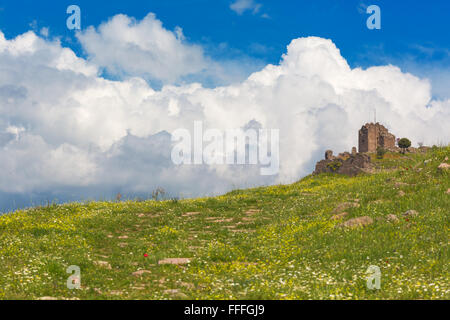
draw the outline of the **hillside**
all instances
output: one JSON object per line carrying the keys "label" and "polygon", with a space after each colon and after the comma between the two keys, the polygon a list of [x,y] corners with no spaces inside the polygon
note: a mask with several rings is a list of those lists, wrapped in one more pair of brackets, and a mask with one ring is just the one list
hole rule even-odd
{"label": "hillside", "polygon": [[[219,197],[189,200],[104,202],[75,203],[36,208],[3,215],[0,220],[0,299],[36,299],[40,298],[77,299],[450,299],[449,262],[449,234],[450,182],[449,171],[437,169],[446,157],[450,157],[450,147],[432,149],[425,154],[405,154],[388,153],[383,160],[374,160],[378,168],[374,174],[351,177],[328,174],[307,177],[293,184],[234,191]],[[370,290],[366,288],[367,269],[371,264],[381,268],[381,290]],[[81,268],[81,289],[69,290],[66,286],[68,275],[66,268],[75,264]],[[369,225],[346,227],[341,225],[351,219],[364,216]]]}

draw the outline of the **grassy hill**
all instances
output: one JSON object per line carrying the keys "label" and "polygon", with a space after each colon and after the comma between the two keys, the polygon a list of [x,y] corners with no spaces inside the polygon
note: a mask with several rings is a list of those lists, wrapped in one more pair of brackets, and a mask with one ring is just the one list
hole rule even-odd
{"label": "grassy hill", "polygon": [[[63,299],[347,299],[450,299],[449,262],[449,236],[450,180],[448,171],[438,169],[438,165],[450,156],[450,147],[434,148],[425,154],[387,154],[383,160],[375,160],[378,172],[353,178],[327,174],[307,177],[293,184],[234,191],[219,197],[189,200],[104,202],[75,203],[36,208],[0,216],[0,299],[35,299],[47,296]],[[381,268],[381,290],[370,290],[366,288],[367,269],[371,264]],[[81,289],[69,290],[66,286],[68,275],[66,268],[75,264],[81,268]],[[340,227],[345,221],[362,216],[369,216],[373,222],[367,226]],[[349,213],[340,220],[330,218],[343,211]],[[190,264],[184,260],[163,260],[170,258],[189,258]],[[403,215],[407,210],[415,210],[417,214]]]}

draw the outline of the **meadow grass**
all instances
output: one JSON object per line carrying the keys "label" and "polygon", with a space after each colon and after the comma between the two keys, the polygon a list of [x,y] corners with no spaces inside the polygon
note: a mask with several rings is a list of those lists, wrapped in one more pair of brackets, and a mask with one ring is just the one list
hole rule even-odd
{"label": "meadow grass", "polygon": [[[0,299],[36,299],[45,295],[62,299],[449,299],[449,220],[450,196],[447,191],[450,187],[449,173],[436,168],[450,154],[450,147],[439,147],[423,153],[401,155],[389,153],[382,159],[372,158],[378,169],[374,173],[350,177],[328,174],[308,176],[293,184],[238,190],[217,197],[187,200],[102,202],[74,203],[29,209],[0,216]],[[330,219],[333,209],[343,202],[360,204],[344,210],[349,213],[345,220],[367,215],[374,220],[370,225],[351,229],[337,227],[342,221]],[[381,289],[369,290],[366,285],[366,271],[371,264],[381,268]],[[71,290],[66,287],[67,276],[66,268],[75,264],[81,268],[81,288]],[[157,264],[165,258],[190,258],[190,264]],[[388,214],[396,215],[399,221],[390,223],[386,218]],[[417,210],[418,216],[402,216],[408,210]],[[146,270],[141,275],[132,274],[140,270]]]}

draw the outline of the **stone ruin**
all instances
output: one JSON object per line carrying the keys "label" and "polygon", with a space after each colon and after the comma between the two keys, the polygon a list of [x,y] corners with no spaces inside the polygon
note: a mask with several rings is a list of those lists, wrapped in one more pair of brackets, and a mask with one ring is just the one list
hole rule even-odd
{"label": "stone ruin", "polygon": [[344,174],[350,176],[354,176],[362,172],[366,172],[372,168],[370,157],[369,155],[362,153],[356,153],[356,149],[355,146],[352,150],[352,153],[347,152],[341,153],[337,156],[333,156],[333,152],[330,150],[325,151],[325,159],[318,162],[316,164],[315,170],[312,174],[327,173],[335,173]]}
{"label": "stone ruin", "polygon": [[325,159],[317,162],[314,173],[312,174],[327,173],[336,173],[354,176],[360,173],[369,171],[372,167],[370,156],[365,153],[376,153],[378,146],[391,151],[397,151],[395,136],[388,131],[384,126],[377,122],[378,123],[367,123],[359,130],[358,141],[359,143],[358,148],[359,152],[358,153],[356,147],[353,147],[351,153],[345,152],[334,157],[332,150],[327,150],[325,153]]}
{"label": "stone ruin", "polygon": [[384,126],[377,122],[378,123],[366,123],[359,131],[359,152],[368,152],[372,153],[376,152],[378,147],[381,147],[387,150],[396,151],[397,147],[395,145],[396,141],[395,136],[388,131]]}

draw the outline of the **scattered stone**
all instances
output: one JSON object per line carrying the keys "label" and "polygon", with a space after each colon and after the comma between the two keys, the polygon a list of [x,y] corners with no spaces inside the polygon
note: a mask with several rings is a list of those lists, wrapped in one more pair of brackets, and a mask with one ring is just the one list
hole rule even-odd
{"label": "scattered stone", "polygon": [[145,286],[140,286],[136,287],[131,287],[131,289],[136,290],[145,290]]}
{"label": "scattered stone", "polygon": [[353,202],[346,202],[339,204],[332,212],[332,214],[337,214],[343,211],[353,207],[357,207],[361,206],[357,203]]}
{"label": "scattered stone", "polygon": [[446,192],[446,194],[450,194],[450,187]]}
{"label": "scattered stone", "polygon": [[406,186],[409,184],[402,182],[395,182],[394,185],[394,187],[398,188],[402,186]]}
{"label": "scattered stone", "polygon": [[349,214],[346,212],[342,212],[342,213],[335,215],[330,218],[332,220],[340,220],[347,216]]}
{"label": "scattered stone", "polygon": [[124,235],[123,236],[119,236],[118,239],[128,239],[128,236]]}
{"label": "scattered stone", "polygon": [[178,299],[187,299],[188,297],[187,295],[179,291],[181,290],[177,289],[166,289],[168,290],[164,290],[165,295],[166,294],[169,294],[173,296]]}
{"label": "scattered stone", "polygon": [[149,270],[139,270],[137,271],[132,273],[133,276],[138,277],[142,276],[142,275],[147,273],[151,273],[151,271]]}
{"label": "scattered stone", "polygon": [[183,217],[187,217],[197,215],[201,213],[199,212],[187,212],[182,215]]}
{"label": "scattered stone", "polygon": [[226,219],[220,219],[210,221],[213,223],[219,223],[228,222],[232,222],[233,220],[233,218],[230,218]]}
{"label": "scattered stone", "polygon": [[447,171],[450,167],[450,165],[446,163],[441,163],[438,167],[439,170],[443,171]]}
{"label": "scattered stone", "polygon": [[419,213],[415,210],[409,210],[405,212],[402,215],[406,217],[409,216],[417,216]]}
{"label": "scattered stone", "polygon": [[249,215],[253,215],[260,212],[262,210],[256,209],[250,209],[246,211],[245,214]]}
{"label": "scattered stone", "polygon": [[128,244],[126,243],[119,243],[118,246],[122,248],[126,247]]}
{"label": "scattered stone", "polygon": [[354,218],[347,221],[339,225],[341,227],[349,227],[351,228],[356,227],[369,225],[373,223],[373,219],[367,216],[363,216],[363,217]]}
{"label": "scattered stone", "polygon": [[108,262],[104,261],[94,261],[94,264],[98,265],[98,266],[107,268],[108,269],[112,269],[111,265]]}
{"label": "scattered stone", "polygon": [[109,294],[114,295],[121,295],[123,292],[119,290],[114,290],[109,292],[111,293]]}
{"label": "scattered stone", "polygon": [[398,193],[398,196],[402,197],[405,196],[405,191],[404,193],[401,189]]}
{"label": "scattered stone", "polygon": [[58,300],[58,298],[49,296],[45,296],[37,298],[37,300]]}
{"label": "scattered stone", "polygon": [[109,238],[113,238],[113,235],[110,234],[106,236]]}
{"label": "scattered stone", "polygon": [[390,222],[398,222],[399,220],[397,216],[393,214],[389,214],[388,216],[387,214],[387,220]]}
{"label": "scattered stone", "polygon": [[159,266],[160,265],[169,264],[179,265],[188,264],[191,262],[191,259],[187,258],[168,258],[158,261]]}

